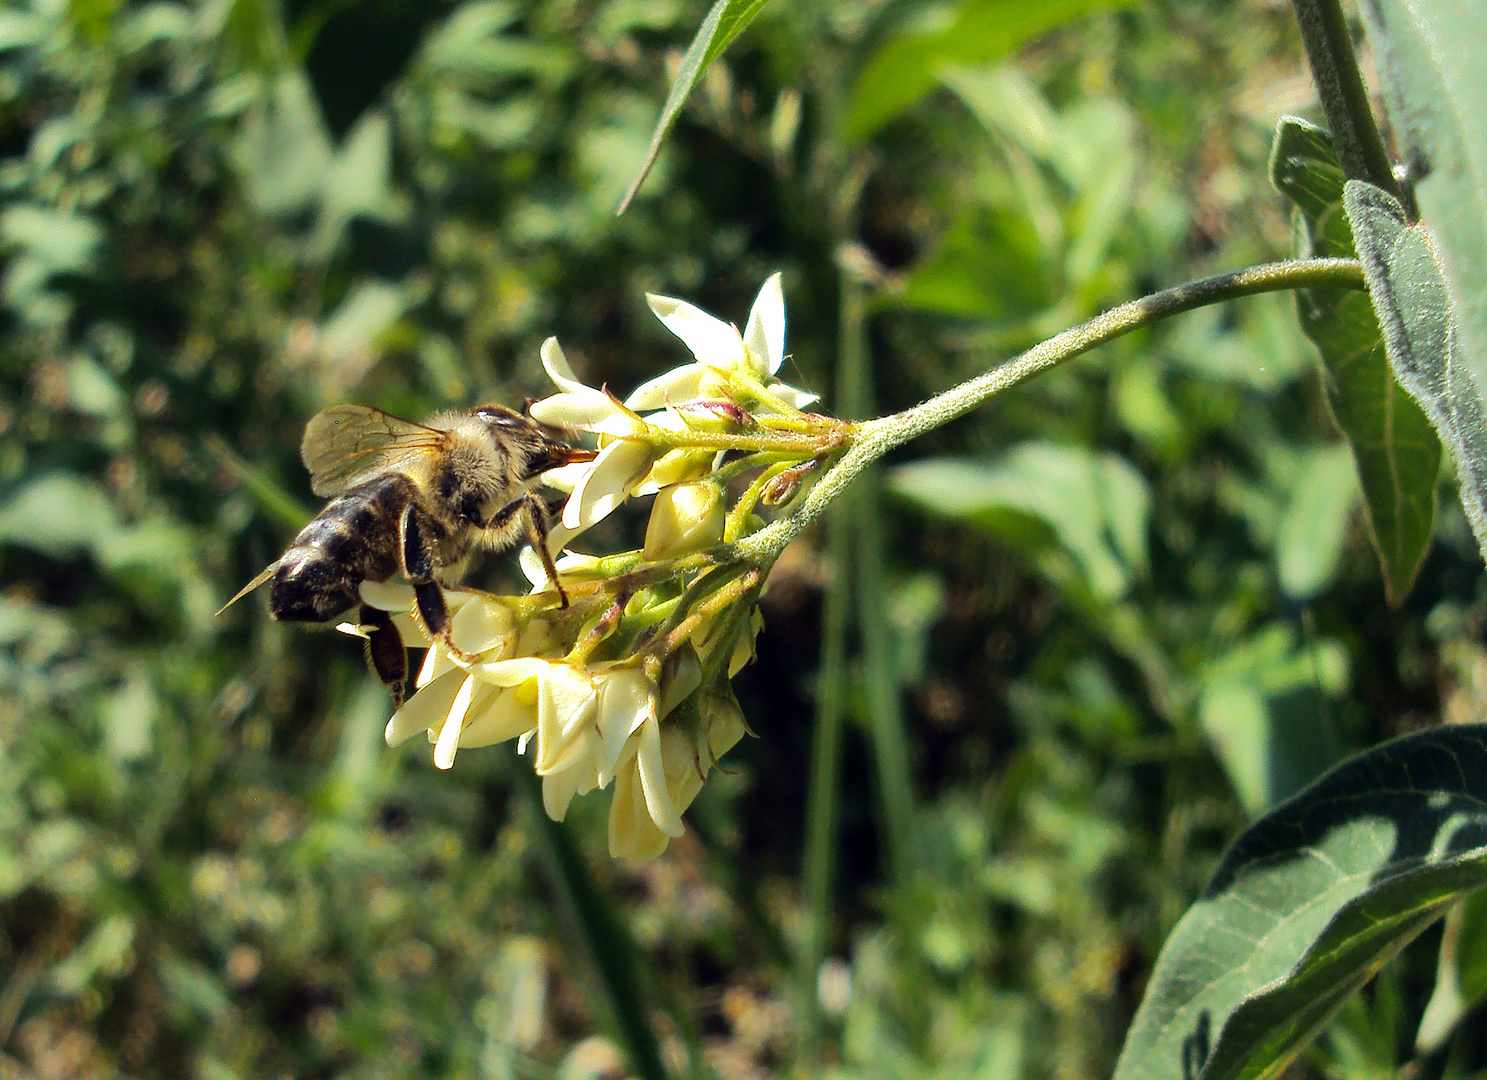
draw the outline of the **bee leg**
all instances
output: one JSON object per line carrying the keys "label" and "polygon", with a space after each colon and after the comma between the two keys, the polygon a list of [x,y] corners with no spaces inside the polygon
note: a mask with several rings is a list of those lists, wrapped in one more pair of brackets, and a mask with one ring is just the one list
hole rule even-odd
{"label": "bee leg", "polygon": [[474,663],[479,659],[454,646],[450,637],[451,619],[442,589],[436,579],[433,552],[425,536],[426,530],[417,511],[410,507],[400,520],[401,541],[400,552],[403,573],[413,587],[418,614],[430,636],[436,639],[455,657],[467,663]]}
{"label": "bee leg", "polygon": [[569,607],[569,600],[559,580],[557,571],[548,548],[548,540],[551,523],[550,513],[545,502],[533,492],[527,492],[496,512],[485,528],[501,528],[518,516],[524,520],[529,541],[537,552],[549,580],[557,591],[562,609]]}
{"label": "bee leg", "polygon": [[395,710],[403,704],[408,669],[406,649],[400,634],[387,611],[363,604],[359,614],[359,623],[371,629],[366,638],[364,652],[369,666],[392,694]]}

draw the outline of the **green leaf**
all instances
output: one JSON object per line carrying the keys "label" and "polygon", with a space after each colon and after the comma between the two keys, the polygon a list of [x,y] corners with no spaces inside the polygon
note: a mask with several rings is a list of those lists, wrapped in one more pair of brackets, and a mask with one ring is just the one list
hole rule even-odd
{"label": "green leaf", "polygon": [[950,20],[927,30],[890,39],[864,66],[851,93],[842,135],[850,143],[866,138],[918,101],[936,86],[942,70],[953,64],[966,65],[982,64],[1007,55],[1029,40],[1094,10],[1129,5],[1129,0],[1044,0],[1031,4],[1023,0],[965,0]]}
{"label": "green leaf", "polygon": [[1055,296],[1054,275],[1045,262],[1041,240],[1027,217],[1005,208],[974,205],[963,211],[941,237],[932,253],[916,268],[897,299],[904,306],[954,316],[1010,323],[1048,306]]}
{"label": "green leaf", "polygon": [[53,472],[32,480],[10,497],[0,510],[0,543],[8,543],[38,551],[55,558],[67,558],[92,549],[119,529],[118,516],[105,489],[93,480],[66,472]]}
{"label": "green leaf", "polygon": [[624,212],[653,166],[665,139],[692,90],[709,66],[739,35],[759,13],[770,0],[716,0],[684,56],[655,128],[641,168],[621,200],[616,214]]}
{"label": "green leaf", "polygon": [[1290,599],[1307,600],[1322,591],[1332,580],[1346,542],[1349,522],[1358,500],[1358,486],[1351,459],[1346,449],[1338,445],[1309,449],[1302,457],[1286,510],[1281,518],[1275,548],[1278,574],[1283,591]]}
{"label": "green leaf", "polygon": [[261,98],[254,102],[231,150],[253,208],[267,216],[294,214],[313,204],[324,190],[325,178],[333,159],[333,147],[313,88],[305,72],[291,69],[278,75]]}
{"label": "green leaf", "polygon": [[1425,409],[1436,430],[1449,447],[1456,466],[1458,491],[1485,560],[1487,547],[1487,435],[1478,388],[1461,359],[1445,283],[1430,236],[1423,227],[1406,225],[1402,207],[1390,195],[1370,185],[1350,180],[1345,193],[1346,209],[1358,240],[1359,255],[1393,368],[1401,383]]}
{"label": "green leaf", "polygon": [[[1425,554],[1433,530],[1440,445],[1425,414],[1402,390],[1391,368],[1369,297],[1351,290],[1315,289],[1297,292],[1298,315],[1303,329],[1321,354],[1327,403],[1351,450],[1363,490],[1370,537],[1379,556],[1389,603],[1397,606],[1407,594]],[[1295,117],[1283,117],[1279,125],[1271,159],[1271,180],[1297,207],[1298,246],[1304,256],[1354,257],[1353,235],[1342,205],[1345,179],[1325,130]]]}
{"label": "green leaf", "polygon": [[1313,642],[1299,649],[1292,626],[1274,622],[1204,665],[1200,676],[1199,721],[1245,810],[1255,817],[1296,793],[1342,757],[1323,699],[1344,693],[1349,681],[1347,651],[1336,641]]}
{"label": "green leaf", "polygon": [[[896,494],[927,509],[966,521],[1038,554],[1061,551],[1072,563],[1072,579],[1102,598],[1117,598],[1127,590],[1133,575],[1144,572],[1147,564],[1146,534],[1150,497],[1145,479],[1125,460],[1113,454],[1095,452],[1084,447],[1032,442],[1015,447],[1002,461],[985,462],[951,459],[928,459],[892,469],[888,484]],[[1070,579],[1066,563],[1044,561],[1044,568],[1057,579]]]}
{"label": "green leaf", "polygon": [[1435,985],[1430,999],[1420,1020],[1415,1043],[1417,1055],[1432,1054],[1444,1046],[1463,1019],[1487,1000],[1487,892],[1479,891],[1454,908],[1448,916],[1443,931]]}
{"label": "green leaf", "polygon": [[1487,201],[1487,71],[1481,60],[1487,53],[1487,23],[1480,3],[1462,3],[1458,0],[1369,0],[1361,5],[1369,38],[1380,61],[1381,86],[1394,137],[1405,162],[1422,221],[1427,227],[1448,288],[1450,306],[1456,320],[1458,356],[1480,387],[1487,384]]}
{"label": "green leaf", "polygon": [[1391,741],[1344,763],[1247,830],[1233,844],[1201,899],[1183,916],[1163,948],[1117,1064],[1115,1080],[1217,1080],[1278,1076],[1353,992],[1454,902],[1487,881],[1487,725],[1462,725],[1429,730]]}

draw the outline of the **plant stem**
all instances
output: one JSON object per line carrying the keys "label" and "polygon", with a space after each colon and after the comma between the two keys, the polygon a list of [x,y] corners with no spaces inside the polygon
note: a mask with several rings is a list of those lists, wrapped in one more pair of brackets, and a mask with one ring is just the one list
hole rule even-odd
{"label": "plant stem", "polygon": [[1190,310],[1254,294],[1314,287],[1365,289],[1360,263],[1351,259],[1297,259],[1261,265],[1177,286],[1124,304],[1049,339],[1005,363],[904,412],[859,424],[852,446],[805,497],[795,513],[738,542],[735,554],[762,564],[772,562],[794,537],[816,520],[858,474],[890,450],[962,416],[993,397],[1042,372],[1127,333]]}
{"label": "plant stem", "polygon": [[554,882],[567,901],[600,981],[631,1069],[645,1080],[668,1080],[657,1040],[646,1016],[646,999],[642,993],[635,945],[589,873],[564,824],[550,820],[543,805],[540,779],[529,769],[518,766],[511,770],[529,805],[529,811],[543,837]]}
{"label": "plant stem", "polygon": [[827,549],[832,555],[832,570],[837,579],[825,593],[822,620],[822,651],[817,687],[806,810],[806,831],[803,863],[804,917],[798,961],[798,1015],[801,1032],[803,1058],[808,1064],[807,1076],[818,1072],[821,1040],[817,977],[825,956],[831,921],[839,809],[841,741],[845,707],[847,634],[851,613],[851,598],[847,578],[853,522],[847,514],[838,513],[828,523]]}
{"label": "plant stem", "polygon": [[[843,578],[834,585],[846,588],[855,578],[857,621],[863,658],[862,677],[866,693],[865,708],[872,745],[880,816],[890,880],[902,884],[908,881],[917,847],[913,839],[915,814],[909,755],[887,629],[887,607],[884,582],[885,566],[880,508],[881,492],[874,475],[865,476],[852,500],[839,511],[854,522],[852,565],[837,568]],[[848,419],[867,417],[874,411],[873,375],[868,336],[865,284],[844,263],[841,270],[840,333],[841,390],[838,405]]]}
{"label": "plant stem", "polygon": [[1376,185],[1402,201],[1413,218],[1416,212],[1395,178],[1381,134],[1375,122],[1353,48],[1350,33],[1339,0],[1292,0],[1304,46],[1335,147],[1346,176]]}

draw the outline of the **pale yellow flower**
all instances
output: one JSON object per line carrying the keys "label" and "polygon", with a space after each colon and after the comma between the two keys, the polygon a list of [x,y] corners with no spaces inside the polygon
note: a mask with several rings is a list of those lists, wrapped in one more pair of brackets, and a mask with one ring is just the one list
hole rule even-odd
{"label": "pale yellow flower", "polygon": [[714,546],[721,541],[726,518],[726,505],[722,491],[717,483],[707,480],[676,484],[661,489],[656,495],[648,522],[642,555],[645,560],[655,562],[678,557]]}
{"label": "pale yellow flower", "polygon": [[692,803],[718,758],[739,741],[747,727],[730,689],[721,694],[703,694],[694,711],[693,722],[642,726],[632,754],[622,759],[615,781],[608,826],[609,851],[613,857],[642,861],[663,853],[670,840],[684,834],[680,816]]}

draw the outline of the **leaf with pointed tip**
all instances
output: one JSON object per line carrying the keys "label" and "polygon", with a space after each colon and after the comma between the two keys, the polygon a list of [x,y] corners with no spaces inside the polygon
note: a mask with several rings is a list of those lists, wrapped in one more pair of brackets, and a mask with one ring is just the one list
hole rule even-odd
{"label": "leaf with pointed tip", "polygon": [[[1379,326],[1367,294],[1343,289],[1312,289],[1297,291],[1298,318],[1321,355],[1327,403],[1338,426],[1348,442],[1363,490],[1370,536],[1379,557],[1389,603],[1397,606],[1408,592],[1426,552],[1433,531],[1440,445],[1424,412],[1403,390],[1390,365]],[[1289,115],[1279,122],[1271,160],[1272,183],[1295,204],[1299,253],[1316,257],[1355,257],[1354,239],[1343,205],[1344,176],[1326,130]]]}
{"label": "leaf with pointed tip", "polygon": [[1359,4],[1378,65],[1385,106],[1419,209],[1420,220],[1429,228],[1435,255],[1445,280],[1457,335],[1455,360],[1469,371],[1479,390],[1487,385],[1487,192],[1487,64],[1487,6],[1480,0],[1366,0]]}
{"label": "leaf with pointed tip", "polygon": [[1099,9],[1130,6],[1132,0],[1040,0],[1034,4],[1023,0],[962,0],[948,21],[928,32],[908,33],[890,39],[861,69],[849,99],[843,134],[847,142],[856,142],[872,134],[934,89],[943,71],[953,65],[982,65],[1006,56],[1030,40],[1076,18]]}
{"label": "leaf with pointed tip", "polygon": [[1201,899],[1182,917],[1161,952],[1116,1067],[1114,1080],[1227,1080],[1278,1076],[1354,992],[1450,905],[1487,882],[1487,724],[1437,728],[1399,738],[1344,762],[1245,831],[1230,848]]}
{"label": "leaf with pointed tip", "polygon": [[685,54],[656,126],[640,170],[624,195],[616,213],[623,214],[653,166],[665,139],[692,90],[710,65],[739,35],[759,13],[770,0],[716,0]]}
{"label": "leaf with pointed tip", "polygon": [[1450,449],[1456,466],[1458,491],[1481,550],[1487,560],[1487,428],[1477,385],[1463,364],[1446,286],[1431,238],[1424,227],[1407,225],[1402,207],[1391,195],[1361,181],[1348,181],[1344,203],[1357,240],[1360,260],[1392,365],[1402,384],[1425,409],[1434,427]]}

